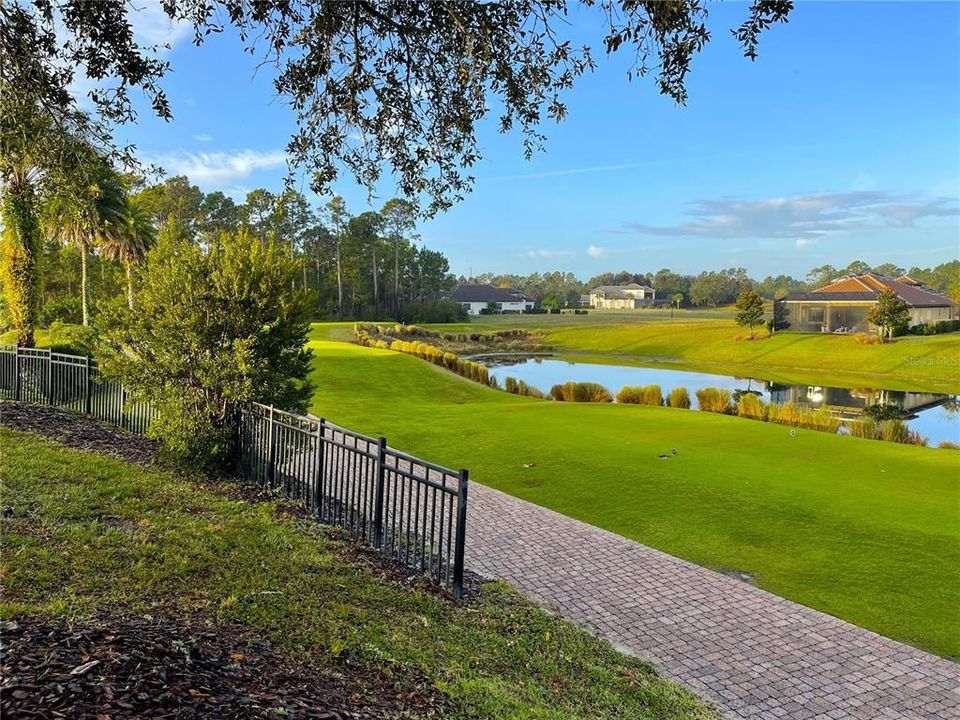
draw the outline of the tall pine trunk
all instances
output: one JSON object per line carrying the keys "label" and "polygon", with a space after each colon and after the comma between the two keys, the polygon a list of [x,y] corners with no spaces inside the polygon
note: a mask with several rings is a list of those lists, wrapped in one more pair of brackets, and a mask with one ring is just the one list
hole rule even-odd
{"label": "tall pine trunk", "polygon": [[376,249],[375,245],[372,249],[372,267],[373,285],[374,307],[374,315],[376,316],[379,311],[379,292],[378,273]]}
{"label": "tall pine trunk", "polygon": [[399,270],[399,238],[395,238],[395,269],[394,306],[395,304],[394,310],[396,314],[399,314],[400,308],[400,293]]}
{"label": "tall pine trunk", "polygon": [[341,257],[341,241],[338,237],[336,244],[336,265],[337,287],[338,294],[337,311],[338,319],[342,319],[343,293]]}

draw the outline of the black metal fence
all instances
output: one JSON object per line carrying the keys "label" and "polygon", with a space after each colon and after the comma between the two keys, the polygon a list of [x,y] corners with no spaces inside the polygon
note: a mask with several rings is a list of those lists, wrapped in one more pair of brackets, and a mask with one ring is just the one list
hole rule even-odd
{"label": "black metal fence", "polygon": [[[311,415],[301,416],[256,403],[240,406],[238,454],[241,473],[248,481],[302,503],[317,520],[343,527],[386,557],[451,588],[456,598],[462,595],[468,476],[467,470],[455,471],[390,448],[385,439],[365,436]],[[84,413],[139,434],[145,434],[154,413],[149,403],[133,402],[120,383],[101,378],[95,359],[47,351],[0,345],[0,398],[50,405]]]}

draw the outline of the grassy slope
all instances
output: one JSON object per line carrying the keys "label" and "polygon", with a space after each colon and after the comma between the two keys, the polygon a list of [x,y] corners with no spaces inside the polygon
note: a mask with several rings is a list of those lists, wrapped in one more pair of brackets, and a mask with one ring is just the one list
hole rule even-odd
{"label": "grassy slope", "polygon": [[651,363],[664,363],[729,374],[775,375],[777,379],[852,387],[878,385],[888,389],[935,390],[960,393],[960,333],[927,337],[905,336],[888,345],[863,345],[850,336],[783,333],[752,342],[735,338],[746,334],[728,315],[705,312],[677,312],[673,321],[663,311],[640,311],[636,313],[600,313],[583,316],[511,315],[478,319],[471,324],[452,324],[437,327],[458,331],[512,328],[544,329],[547,343],[567,352],[581,354],[598,354],[609,359]]}
{"label": "grassy slope", "polygon": [[494,586],[477,601],[456,606],[429,593],[377,579],[356,564],[344,560],[321,527],[279,514],[272,503],[255,504],[228,498],[168,473],[137,468],[112,459],[71,450],[32,435],[1,428],[4,504],[13,507],[13,517],[3,519],[4,618],[27,612],[50,612],[70,617],[119,606],[134,612],[198,612],[243,625],[270,637],[289,652],[314,654],[326,663],[345,653],[403,679],[406,665],[419,668],[458,705],[457,717],[528,719],[635,717],[669,719],[713,717],[685,692],[578,629],[525,603],[508,590]]}
{"label": "grassy slope", "polygon": [[[393,444],[447,465],[469,467],[473,479],[707,566],[750,571],[764,588],[893,637],[942,654],[960,655],[960,504],[960,454],[802,431],[792,437],[788,428],[741,419],[666,408],[575,405],[543,402],[486,389],[409,356],[328,341],[314,341],[316,392],[312,411],[361,431],[386,435]],[[680,452],[674,459],[657,459],[673,447]],[[321,327],[318,335],[340,334],[337,328]]]}

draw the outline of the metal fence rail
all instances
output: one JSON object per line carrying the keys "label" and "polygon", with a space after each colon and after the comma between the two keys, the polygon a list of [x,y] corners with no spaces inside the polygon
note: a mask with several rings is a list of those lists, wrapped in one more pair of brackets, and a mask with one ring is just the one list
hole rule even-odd
{"label": "metal fence rail", "polygon": [[[451,588],[456,598],[462,596],[468,477],[467,470],[456,471],[420,459],[389,447],[385,438],[368,437],[311,415],[302,416],[257,403],[248,403],[239,407],[237,455],[242,476],[262,489],[277,492],[304,505],[318,521],[340,526],[390,559]],[[87,414],[139,434],[145,434],[155,411],[148,403],[133,402],[120,383],[101,378],[95,359],[37,349],[0,345],[0,398],[49,405]]]}

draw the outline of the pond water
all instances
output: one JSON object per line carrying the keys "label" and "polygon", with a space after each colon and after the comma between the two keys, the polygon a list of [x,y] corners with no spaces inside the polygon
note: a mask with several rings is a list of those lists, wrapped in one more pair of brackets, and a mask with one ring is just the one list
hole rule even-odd
{"label": "pond water", "polygon": [[923,392],[908,392],[869,388],[843,388],[809,385],[786,385],[755,378],[745,378],[716,374],[658,368],[599,364],[566,361],[544,356],[485,355],[472,358],[488,367],[502,387],[506,378],[511,376],[547,393],[554,384],[570,381],[601,383],[615,395],[624,386],[659,384],[665,397],[674,387],[685,386],[696,409],[695,391],[707,387],[725,388],[731,391],[757,391],[765,402],[785,403],[790,402],[816,408],[826,406],[842,419],[858,419],[866,407],[880,405],[889,407],[891,413],[902,418],[910,428],[928,439],[931,447],[945,441],[960,443],[960,410],[957,396]]}

